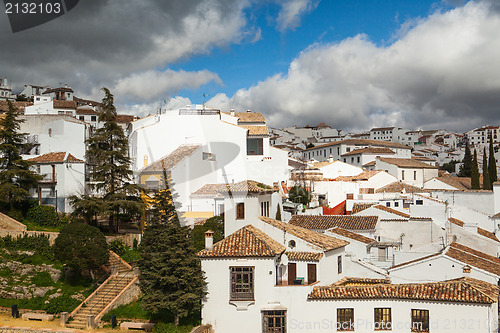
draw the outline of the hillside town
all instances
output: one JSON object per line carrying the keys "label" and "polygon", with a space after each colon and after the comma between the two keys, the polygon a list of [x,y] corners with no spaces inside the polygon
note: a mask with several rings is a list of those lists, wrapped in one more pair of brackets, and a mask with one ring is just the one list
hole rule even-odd
{"label": "hillside town", "polygon": [[[116,121],[128,140],[131,176],[130,182],[146,192],[161,189],[167,173],[180,225],[194,228],[217,216],[223,217],[223,239],[215,241],[212,229],[205,232],[205,248],[197,253],[206,281],[206,293],[202,302],[201,324],[218,333],[247,332],[322,332],[346,331],[365,332],[379,331],[406,332],[497,332],[499,328],[500,240],[500,183],[497,179],[500,154],[500,127],[489,124],[460,133],[442,129],[372,128],[361,133],[352,133],[322,122],[313,126],[272,128],[267,125],[265,110],[222,110],[203,104],[174,109],[160,108],[143,117],[117,112]],[[83,99],[68,85],[53,87],[25,83],[23,91],[13,93],[9,79],[0,80],[0,110],[3,118],[12,106],[21,120],[19,132],[23,134],[25,148],[21,155],[39,177],[37,185],[30,189],[30,196],[41,205],[53,206],[58,213],[75,214],[73,197],[98,196],[100,192],[93,187],[92,160],[88,153],[93,138],[106,123],[101,116],[104,102]],[[149,227],[146,215],[123,224],[118,218],[116,228],[106,230],[115,235],[136,234],[140,242],[142,232]],[[94,214],[93,221],[105,229],[108,223]]]}

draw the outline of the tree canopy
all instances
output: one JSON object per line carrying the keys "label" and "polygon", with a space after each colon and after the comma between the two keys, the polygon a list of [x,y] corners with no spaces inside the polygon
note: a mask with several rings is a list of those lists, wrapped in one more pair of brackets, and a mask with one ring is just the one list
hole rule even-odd
{"label": "tree canopy", "polygon": [[92,274],[103,265],[107,263],[109,259],[109,253],[105,237],[98,228],[82,223],[71,223],[61,229],[57,238],[55,239],[54,248],[55,255],[57,259],[81,273],[86,274]]}
{"label": "tree canopy", "polygon": [[493,187],[493,183],[497,181],[497,169],[496,164],[495,153],[493,145],[493,139],[491,134],[490,132],[489,139],[489,160],[488,167],[489,179],[491,184],[490,189],[494,188]]}
{"label": "tree canopy", "polygon": [[209,230],[214,231],[214,238],[213,242],[216,243],[224,238],[224,218],[220,216],[214,216],[214,217],[207,219],[204,224],[200,225],[195,225],[191,232],[191,236],[196,251],[199,251],[205,248],[205,232]]}
{"label": "tree canopy", "polygon": [[31,163],[21,158],[21,151],[26,148],[25,138],[25,134],[19,133],[20,124],[24,121],[18,118],[18,111],[10,101],[7,101],[8,105],[8,110],[3,118],[0,119],[0,199],[8,204],[11,211],[15,202],[19,202],[30,196],[29,189],[37,187],[38,182],[41,178],[38,174],[30,170]]}
{"label": "tree canopy", "polygon": [[472,161],[471,172],[471,188],[474,189],[480,189],[479,172],[477,160],[477,152],[478,151],[474,150],[474,156]]}
{"label": "tree canopy", "polygon": [[312,197],[310,192],[305,188],[299,185],[295,185],[290,189],[289,194],[289,200],[295,203],[300,203],[304,205],[306,205],[311,201]]}
{"label": "tree canopy", "polygon": [[99,113],[99,121],[104,123],[102,127],[96,130],[93,136],[87,140],[88,147],[85,155],[90,168],[90,175],[92,182],[92,188],[95,192],[93,197],[98,198],[97,202],[84,195],[79,198],[72,198],[72,202],[78,213],[87,219],[97,210],[108,217],[109,227],[109,232],[118,232],[118,214],[123,213],[138,215],[143,211],[144,206],[139,197],[140,188],[132,182],[132,172],[130,168],[130,159],[128,155],[128,140],[123,131],[116,121],[117,114],[113,96],[107,88],[103,88],[105,95],[102,101],[102,107]]}
{"label": "tree canopy", "polygon": [[457,175],[460,177],[471,177],[472,169],[472,157],[468,141],[466,141],[465,153],[464,158],[461,165],[459,174]]}

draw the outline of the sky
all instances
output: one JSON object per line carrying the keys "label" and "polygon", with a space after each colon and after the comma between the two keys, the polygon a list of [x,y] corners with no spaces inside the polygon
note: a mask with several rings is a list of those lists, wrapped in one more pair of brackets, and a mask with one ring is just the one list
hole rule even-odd
{"label": "sky", "polygon": [[224,111],[231,109],[242,112],[248,109],[262,113],[272,127],[316,125],[322,121],[339,130],[362,131],[374,127],[397,126],[410,129],[447,129],[461,132],[483,125],[499,125],[500,114],[500,1],[496,0],[321,0],[147,0],[81,0],[72,10],[60,17],[37,27],[12,34],[6,14],[0,12],[0,77],[6,77],[14,84],[14,92],[19,92],[25,84],[56,86],[66,83],[75,90],[75,96],[99,100],[103,97],[101,87],[110,88],[119,112],[143,116],[154,113],[160,107],[169,110],[192,104],[201,104]]}

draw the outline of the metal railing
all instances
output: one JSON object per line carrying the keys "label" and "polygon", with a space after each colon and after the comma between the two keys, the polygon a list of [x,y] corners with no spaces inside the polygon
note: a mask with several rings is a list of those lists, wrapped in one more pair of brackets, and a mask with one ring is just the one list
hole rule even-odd
{"label": "metal railing", "polygon": [[[109,296],[116,291],[115,287],[122,283],[124,281],[129,281],[126,283],[130,282],[128,278],[133,276],[133,269],[131,269],[121,276],[119,276],[120,278],[112,284],[110,289],[96,301],[94,305],[89,309],[89,314],[93,315],[97,315],[110,303],[109,299],[108,301],[104,300]],[[111,281],[107,283],[110,285]],[[122,288],[121,287],[120,291],[124,289]],[[93,301],[92,299],[88,301]],[[101,305],[101,307],[97,306]]]}

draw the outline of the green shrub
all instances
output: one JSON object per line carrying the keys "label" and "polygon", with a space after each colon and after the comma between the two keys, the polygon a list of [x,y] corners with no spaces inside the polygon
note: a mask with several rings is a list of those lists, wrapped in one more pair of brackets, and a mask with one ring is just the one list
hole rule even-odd
{"label": "green shrub", "polygon": [[17,209],[13,209],[9,211],[7,215],[12,218],[18,221],[23,221],[24,219],[24,217],[22,211]]}
{"label": "green shrub", "polygon": [[128,248],[121,240],[117,239],[116,239],[112,241],[109,246],[110,250],[111,250],[117,254],[117,255],[122,256],[124,255]]}
{"label": "green shrub", "polygon": [[59,216],[56,211],[54,207],[50,206],[34,206],[28,210],[27,214],[26,219],[34,224],[39,226],[52,227],[56,227],[60,225],[60,221]]}
{"label": "green shrub", "polygon": [[137,238],[134,238],[133,243],[133,249],[136,250],[138,249],[138,242]]}
{"label": "green shrub", "polygon": [[193,325],[181,326],[176,326],[175,324],[171,323],[162,323],[160,322],[155,325],[153,329],[153,333],[188,333],[193,329]]}
{"label": "green shrub", "polygon": [[55,297],[49,300],[49,301],[46,305],[45,303],[44,309],[47,313],[52,314],[57,314],[63,312],[69,312],[73,310],[78,304],[75,299],[72,298],[68,295],[60,295],[62,296]]}
{"label": "green shrub", "polygon": [[54,286],[55,284],[51,276],[48,272],[38,272],[36,275],[31,278],[31,282],[37,286],[38,287],[45,287]]}

